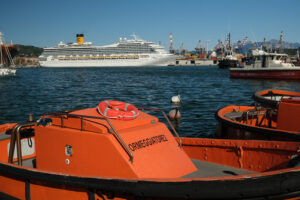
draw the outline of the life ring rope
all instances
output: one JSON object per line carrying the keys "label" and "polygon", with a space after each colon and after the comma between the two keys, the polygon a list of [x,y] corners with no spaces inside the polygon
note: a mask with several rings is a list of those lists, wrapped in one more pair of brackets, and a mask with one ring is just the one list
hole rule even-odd
{"label": "life ring rope", "polygon": [[139,113],[137,108],[131,104],[125,102],[109,100],[105,100],[105,101],[100,102],[97,107],[98,112],[103,116],[107,118],[123,120],[130,120],[135,119],[138,115]]}

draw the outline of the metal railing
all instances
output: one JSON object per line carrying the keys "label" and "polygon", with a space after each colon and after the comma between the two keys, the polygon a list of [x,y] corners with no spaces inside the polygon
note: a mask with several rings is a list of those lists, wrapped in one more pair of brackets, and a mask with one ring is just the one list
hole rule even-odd
{"label": "metal railing", "polygon": [[182,145],[182,141],[179,135],[170,121],[164,111],[163,111],[159,109],[149,108],[139,107],[137,107],[143,111],[146,110],[157,112],[163,113],[162,114],[168,123],[171,129],[175,135],[178,139],[178,145],[181,149]]}
{"label": "metal railing", "polygon": [[[98,119],[105,120],[108,124],[110,126],[110,130],[107,126],[108,130],[108,132],[113,134],[113,135],[117,140],[120,144],[124,150],[125,150],[129,157],[129,161],[132,162],[134,157],[132,153],[121,137],[116,130],[108,118],[102,117],[98,117],[85,115],[71,114],[67,112],[64,112],[60,113],[45,113],[43,116],[42,120],[45,119],[45,116],[49,116],[60,117],[61,121],[61,128],[64,128],[64,119],[66,119],[70,117],[77,118],[81,119],[80,120],[80,131],[85,131],[83,121],[87,121],[98,124],[97,122],[89,120],[87,119]],[[104,126],[106,125],[102,124],[100,125],[104,125]]]}
{"label": "metal railing", "polygon": [[18,165],[22,166],[22,156],[21,141],[21,137],[20,132],[21,128],[24,128],[34,126],[36,125],[36,122],[28,122],[24,123],[15,125],[13,129],[12,129],[10,145],[9,150],[8,162],[11,163],[13,163],[14,153],[15,148],[15,144],[17,144],[17,159]]}
{"label": "metal railing", "polygon": [[[102,124],[101,125],[105,126],[108,130],[109,133],[114,134],[113,135],[128,155],[130,160],[128,161],[133,162],[134,157],[131,151],[112,124],[108,118],[102,117],[91,116],[85,115],[71,114],[68,112],[62,112],[60,113],[45,113],[42,118],[41,120],[45,119],[46,115],[48,117],[50,116],[59,117],[61,121],[61,128],[64,128],[64,119],[67,119],[71,117],[74,118],[79,118],[80,120],[80,129],[81,131],[85,131],[84,126],[84,121],[88,121],[92,123],[101,124],[99,123],[88,119],[98,119],[105,120],[109,126],[108,128],[105,124],[100,123]],[[170,121],[167,116],[162,110],[150,108],[139,107],[142,111],[146,110],[163,113],[162,114],[167,121],[172,131],[178,139],[178,145],[181,149],[182,145],[182,141],[180,137],[176,131],[174,127]]]}

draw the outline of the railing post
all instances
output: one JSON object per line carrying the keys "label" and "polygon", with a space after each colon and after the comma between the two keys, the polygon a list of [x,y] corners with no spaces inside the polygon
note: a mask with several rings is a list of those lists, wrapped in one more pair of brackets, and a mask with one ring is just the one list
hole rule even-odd
{"label": "railing post", "polygon": [[130,158],[129,160],[132,164],[133,160],[134,157],[132,153],[123,140],[117,132],[115,128],[113,126],[109,120],[110,119],[105,118],[105,119],[110,126],[112,130],[112,132],[115,137],[121,145],[125,151],[126,151]]}
{"label": "railing post", "polygon": [[182,141],[179,135],[170,121],[167,116],[164,112],[164,111],[157,109],[150,108],[138,107],[141,109],[144,111],[144,110],[148,110],[152,111],[161,112],[166,120],[167,120],[168,123],[173,132],[178,139],[178,145],[181,149],[182,145]]}

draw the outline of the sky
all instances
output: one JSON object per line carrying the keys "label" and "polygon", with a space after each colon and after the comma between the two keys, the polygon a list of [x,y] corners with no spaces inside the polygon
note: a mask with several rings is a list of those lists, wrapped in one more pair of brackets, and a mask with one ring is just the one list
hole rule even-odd
{"label": "sky", "polygon": [[85,41],[89,41],[96,45],[106,45],[118,41],[120,37],[131,38],[132,33],[146,40],[159,43],[168,49],[170,45],[169,39],[171,31],[173,35],[173,47],[178,48],[183,44],[184,49],[193,50],[199,43],[200,39],[205,46],[205,41],[209,41],[209,49],[215,46],[218,40],[225,40],[226,36],[230,31],[232,41],[242,40],[246,36],[252,41],[261,42],[265,36],[267,40],[274,39],[279,39],[281,30],[283,33],[283,40],[289,42],[300,42],[300,17],[299,12],[300,0],[192,0],[69,0],[1,0],[0,7],[0,30],[4,35],[5,41],[16,44],[31,45],[41,47],[50,47],[55,46],[61,41],[66,43],[75,42],[77,33],[84,33]]}

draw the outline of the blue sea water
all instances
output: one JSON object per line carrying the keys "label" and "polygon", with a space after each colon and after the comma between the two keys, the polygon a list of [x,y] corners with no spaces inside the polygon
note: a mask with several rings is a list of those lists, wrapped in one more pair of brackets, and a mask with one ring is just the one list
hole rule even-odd
{"label": "blue sea water", "polygon": [[180,110],[182,117],[176,128],[178,132],[181,136],[193,137],[212,137],[215,131],[217,122],[214,115],[219,108],[229,105],[249,105],[253,103],[252,96],[255,91],[272,88],[300,92],[300,81],[232,79],[230,79],[228,70],[220,69],[215,66],[193,66],[191,67],[130,67],[126,68],[122,67],[92,68],[22,68],[17,70],[17,75],[13,76],[0,77],[0,123],[15,122],[23,122],[27,120],[27,115],[31,113],[34,114],[36,119],[44,113],[65,110],[81,109],[91,107],[96,107],[100,101],[110,99],[125,101],[140,107],[160,108],[167,113],[175,107],[171,102],[171,97],[180,93],[183,102],[180,106]]}

